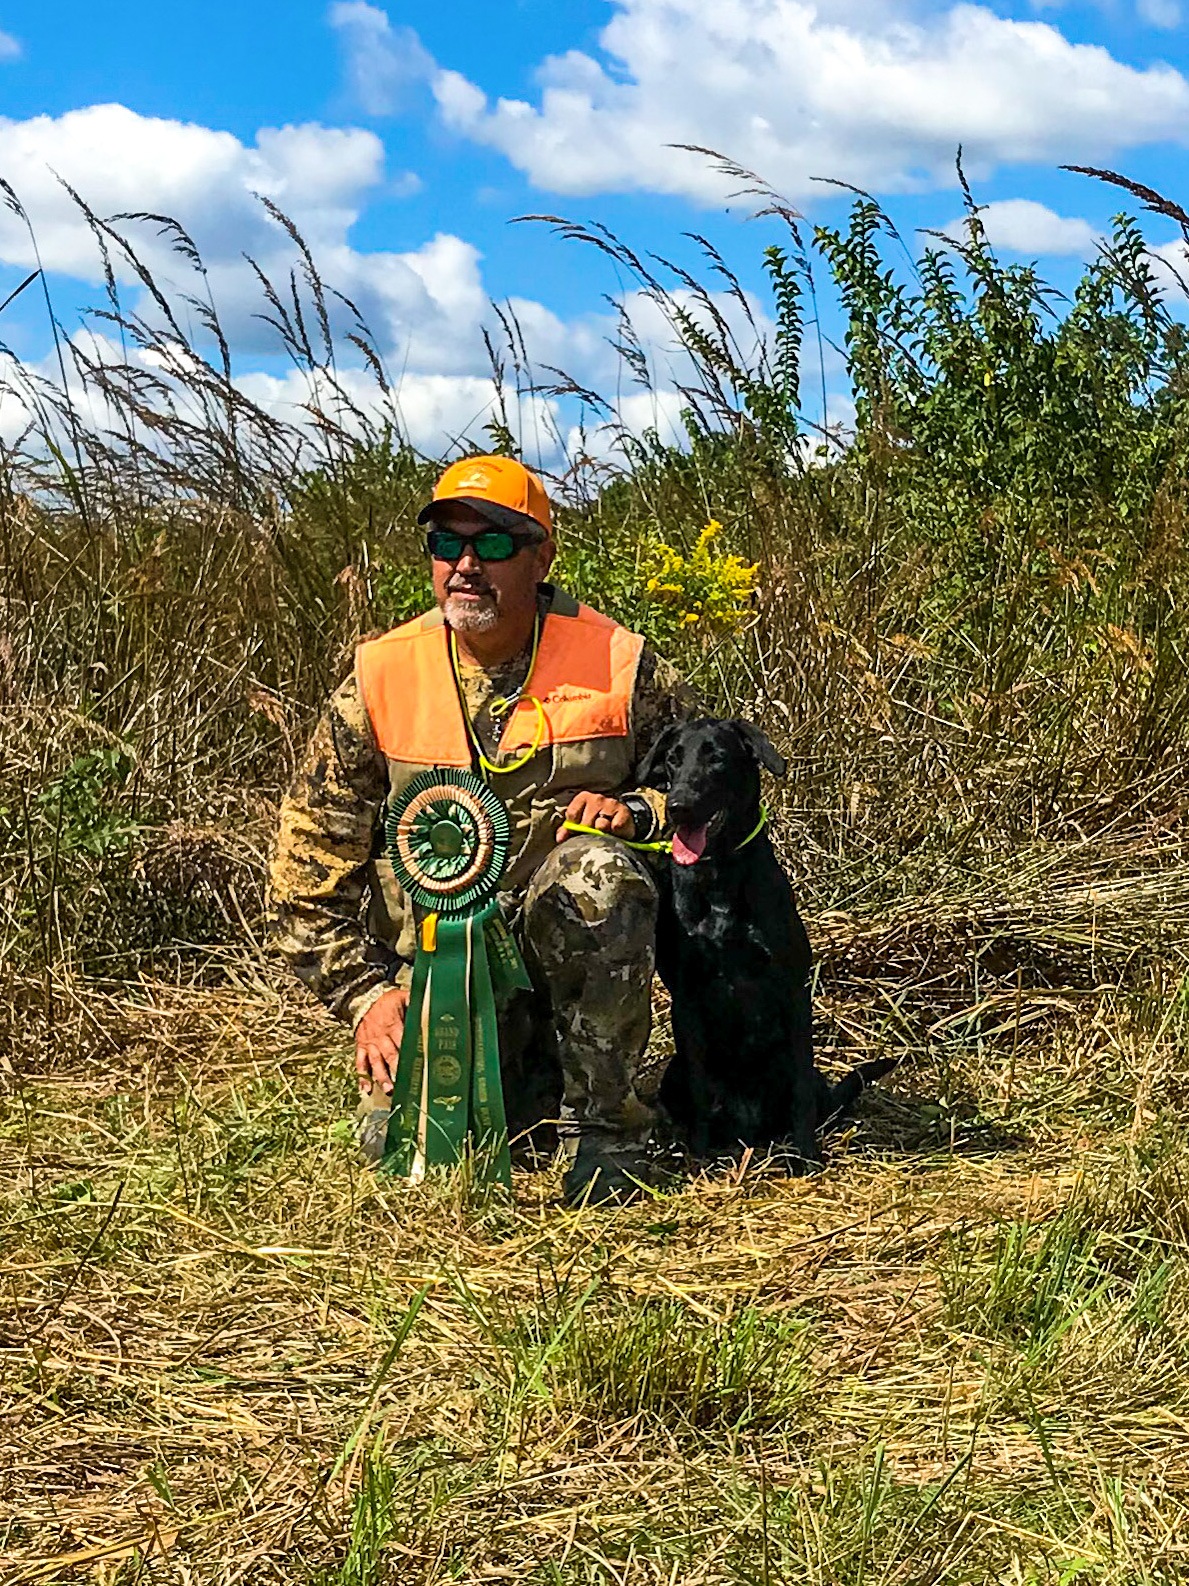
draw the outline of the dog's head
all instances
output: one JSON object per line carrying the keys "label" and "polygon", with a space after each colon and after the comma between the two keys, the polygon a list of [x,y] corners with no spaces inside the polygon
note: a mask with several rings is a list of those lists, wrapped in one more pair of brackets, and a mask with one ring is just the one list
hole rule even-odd
{"label": "dog's head", "polygon": [[668,821],[674,826],[673,857],[678,864],[691,865],[704,855],[740,841],[757,819],[761,768],[783,777],[787,765],[760,728],[740,720],[697,719],[664,728],[637,773],[642,784],[666,793]]}

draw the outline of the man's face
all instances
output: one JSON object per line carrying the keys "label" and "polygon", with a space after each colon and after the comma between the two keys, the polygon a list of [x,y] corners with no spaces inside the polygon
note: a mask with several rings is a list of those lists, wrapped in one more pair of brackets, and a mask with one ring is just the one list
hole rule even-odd
{"label": "man's face", "polygon": [[[484,562],[468,547],[456,563],[433,558],[432,575],[435,596],[450,626],[460,632],[490,633],[505,625],[510,628],[525,624],[535,610],[538,584],[546,577],[554,555],[552,540],[526,546],[506,562]],[[435,515],[434,524],[470,538],[491,525],[476,510],[463,504],[455,504]]]}

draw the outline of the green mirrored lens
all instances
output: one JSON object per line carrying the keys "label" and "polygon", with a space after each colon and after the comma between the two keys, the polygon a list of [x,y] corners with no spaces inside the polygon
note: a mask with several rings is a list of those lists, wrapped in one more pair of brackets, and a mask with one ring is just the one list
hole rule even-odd
{"label": "green mirrored lens", "polygon": [[447,530],[434,528],[427,535],[427,548],[434,558],[446,560],[456,560],[462,553],[463,538]]}
{"label": "green mirrored lens", "polygon": [[511,532],[496,529],[482,531],[472,539],[472,544],[476,553],[482,560],[499,561],[509,559],[516,554],[517,545]]}
{"label": "green mirrored lens", "polygon": [[435,558],[456,562],[469,546],[482,561],[500,561],[509,559],[517,553],[518,547],[514,536],[508,531],[497,529],[486,529],[473,536],[464,536],[445,528],[435,528],[427,536],[428,549]]}

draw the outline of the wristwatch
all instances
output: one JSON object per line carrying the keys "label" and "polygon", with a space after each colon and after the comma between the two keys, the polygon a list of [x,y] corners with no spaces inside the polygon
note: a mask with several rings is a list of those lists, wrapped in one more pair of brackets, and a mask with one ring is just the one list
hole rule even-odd
{"label": "wristwatch", "polygon": [[652,806],[641,794],[629,793],[622,797],[621,801],[631,814],[634,822],[634,831],[633,840],[639,842],[648,842],[653,840],[659,831],[659,824]]}

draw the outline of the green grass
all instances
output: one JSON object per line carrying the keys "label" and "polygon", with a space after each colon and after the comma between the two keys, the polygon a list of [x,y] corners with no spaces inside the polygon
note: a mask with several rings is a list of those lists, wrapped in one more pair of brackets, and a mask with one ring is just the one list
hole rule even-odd
{"label": "green grass", "polygon": [[770,1316],[745,1306],[721,1321],[670,1299],[619,1300],[595,1277],[577,1292],[571,1279],[553,1283],[527,1314],[500,1301],[496,1313],[471,1300],[482,1335],[496,1350],[497,1381],[522,1426],[530,1405],[550,1415],[575,1416],[596,1425],[636,1421],[686,1437],[708,1430],[731,1438],[789,1422],[800,1407],[804,1387],[805,1323]]}

